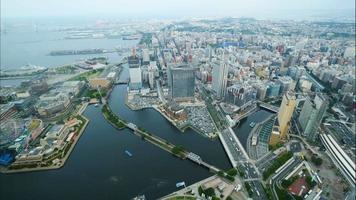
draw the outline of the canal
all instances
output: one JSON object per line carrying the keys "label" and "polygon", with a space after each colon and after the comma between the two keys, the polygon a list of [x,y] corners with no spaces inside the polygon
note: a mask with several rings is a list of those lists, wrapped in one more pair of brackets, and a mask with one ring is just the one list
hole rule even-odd
{"label": "canal", "polygon": [[[8,200],[15,199],[85,199],[129,199],[139,194],[145,194],[148,199],[155,199],[176,190],[175,183],[185,180],[188,185],[212,175],[209,171],[187,160],[181,160],[132,134],[128,129],[118,131],[106,122],[101,113],[100,107],[89,106],[86,110],[84,115],[91,120],[64,167],[58,170],[45,171],[14,174],[0,174],[0,199]],[[134,157],[129,157],[123,152],[127,149],[132,153]]]}
{"label": "canal", "polygon": [[[90,121],[86,129],[63,168],[57,170],[12,174],[0,174],[0,199],[10,200],[15,199],[106,199],[130,199],[139,194],[145,194],[148,199],[155,199],[177,190],[175,184],[180,181],[184,181],[188,185],[213,175],[209,171],[188,160],[181,160],[136,136],[128,129],[118,131],[106,122],[101,113],[101,107],[88,106],[84,114]],[[125,105],[126,85],[119,85],[114,87],[109,103],[113,111],[125,119],[175,144],[183,146],[188,150],[198,154],[207,162],[223,169],[229,169],[231,166],[219,140],[211,140],[189,129],[182,133],[172,125],[154,109],[146,109],[139,111],[132,111]],[[269,116],[269,112],[261,110],[249,117],[235,129],[237,135],[245,146],[246,140],[250,129],[249,125],[250,121],[258,122]],[[134,156],[130,158],[123,152],[128,149]],[[127,68],[122,73],[122,79],[127,79]]]}
{"label": "canal", "polygon": [[260,109],[247,117],[241,120],[238,126],[234,127],[233,129],[235,133],[235,134],[239,139],[244,148],[246,149],[247,144],[247,140],[250,133],[253,128],[251,126],[250,128],[250,123],[253,122],[258,123],[263,121],[273,114],[273,113],[263,109]]}

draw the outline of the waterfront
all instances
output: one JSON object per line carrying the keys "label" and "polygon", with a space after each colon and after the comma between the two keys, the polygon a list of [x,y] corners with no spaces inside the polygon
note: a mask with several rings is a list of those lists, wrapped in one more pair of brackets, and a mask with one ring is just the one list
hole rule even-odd
{"label": "waterfront", "polygon": [[[228,169],[232,167],[229,163],[228,158],[218,138],[211,140],[199,134],[191,129],[187,129],[183,132],[180,131],[160,114],[160,113],[153,109],[147,109],[136,111],[132,111],[124,104],[127,91],[126,85],[118,85],[114,87],[113,92],[110,97],[109,103],[112,110],[114,112],[125,120],[133,123],[160,137],[173,143],[176,145],[182,145],[186,149],[195,153],[201,156],[203,160],[220,168],[224,169]],[[120,78],[124,80],[128,75],[127,65],[123,70]]]}
{"label": "waterfront", "polygon": [[[55,170],[14,174],[0,174],[0,199],[21,199],[25,196],[29,199],[80,199],[84,198],[95,199],[129,199],[139,194],[145,194],[148,199],[154,199],[168,194],[176,190],[175,184],[180,181],[185,181],[187,185],[196,182],[212,175],[208,170],[188,160],[181,160],[134,135],[129,129],[118,131],[106,122],[101,113],[100,107],[89,106],[84,114],[90,121],[86,129],[66,163],[61,169]],[[188,150],[200,155],[203,160],[222,169],[228,169],[232,167],[218,138],[211,140],[188,128],[183,134],[169,122],[159,113],[153,109],[146,109],[138,111],[132,111],[125,105],[126,85],[119,85],[114,87],[109,103],[113,111],[127,121],[132,122],[145,129],[177,145],[181,145]],[[269,116],[269,112],[261,110],[248,117],[237,129],[239,138],[244,147],[250,130],[249,121],[258,122]],[[127,80],[129,74],[126,67],[121,76],[121,80]],[[46,60],[54,65],[62,64],[61,61]],[[133,154],[133,158],[129,157],[123,152],[127,149]],[[118,55],[114,55],[113,59],[118,60]],[[72,62],[74,58],[65,57]],[[50,196],[55,192],[56,196]]]}
{"label": "waterfront", "polygon": [[250,123],[253,122],[258,123],[263,121],[273,114],[273,113],[270,112],[263,109],[260,109],[242,120],[239,125],[233,128],[234,131],[236,136],[238,137],[243,147],[246,149],[247,144],[247,140],[250,133],[253,128],[251,126],[250,128]]}
{"label": "waterfront", "polygon": [[[187,160],[181,160],[175,157],[132,134],[130,130],[127,129],[119,131],[106,122],[101,113],[100,107],[89,106],[84,114],[90,121],[87,128],[78,142],[70,157],[62,169],[57,170],[16,174],[0,174],[0,199],[23,199],[25,196],[30,199],[129,199],[138,194],[144,194],[150,199],[154,199],[167,194],[175,190],[175,183],[183,180],[190,184],[212,175],[207,170]],[[127,148],[133,154],[132,158],[128,157],[124,152]],[[151,160],[154,156],[155,161]]]}
{"label": "waterfront", "polygon": [[[184,180],[188,185],[212,175],[208,170],[187,160],[181,160],[145,141],[134,135],[127,129],[119,131],[106,122],[101,113],[100,107],[89,106],[84,114],[90,121],[86,129],[65,165],[59,170],[14,174],[0,175],[0,199],[20,199],[26,195],[29,199],[74,199],[88,198],[93,199],[103,198],[108,199],[129,199],[138,194],[144,194],[150,199],[158,198],[176,190],[175,183]],[[224,169],[231,167],[219,140],[212,141],[191,130],[182,133],[157,112],[151,108],[140,111],[131,111],[125,106],[126,85],[115,86],[110,100],[110,104],[115,112],[119,113],[124,119],[129,120],[170,141],[182,145],[188,149],[199,154],[208,162]],[[134,155],[131,159],[124,152],[127,148]],[[66,191],[54,196],[49,195],[59,190],[55,188],[61,188],[60,191]],[[153,156],[156,161],[151,161]],[[123,78],[127,74],[123,73]]]}
{"label": "waterfront", "polygon": [[112,49],[118,46],[123,47],[131,47],[137,44],[137,40],[107,39],[63,39],[66,33],[57,31],[41,30],[37,32],[33,30],[17,30],[17,29],[5,34],[1,34],[1,48],[0,65],[2,69],[16,69],[28,64],[37,65],[47,67],[53,67],[72,63],[77,61],[100,56],[108,57],[110,62],[116,62],[120,59],[117,53],[83,55],[50,56],[47,55],[54,50],[64,50],[71,49],[76,50],[96,48]]}

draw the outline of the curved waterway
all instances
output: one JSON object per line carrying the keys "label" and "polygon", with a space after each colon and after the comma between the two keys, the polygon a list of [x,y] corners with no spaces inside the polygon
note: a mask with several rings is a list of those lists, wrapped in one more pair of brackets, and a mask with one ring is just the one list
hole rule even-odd
{"label": "curved waterway", "polygon": [[125,120],[133,123],[140,127],[142,127],[149,132],[167,140],[176,145],[180,145],[189,151],[193,152],[201,156],[203,160],[218,167],[223,169],[227,169],[231,167],[231,166],[223,148],[218,138],[211,140],[197,133],[191,129],[187,129],[183,132],[180,131],[161,115],[160,113],[153,109],[147,109],[136,111],[132,111],[124,104],[126,96],[126,85],[119,85],[114,88],[109,101],[110,106],[113,111]]}
{"label": "curved waterway", "polygon": [[[130,199],[139,194],[145,194],[148,199],[156,199],[177,190],[175,184],[180,181],[184,181],[188,185],[213,175],[209,171],[188,160],[181,160],[136,136],[128,129],[118,131],[105,121],[101,113],[101,107],[88,106],[84,114],[90,121],[86,129],[63,168],[56,170],[11,174],[0,174],[0,199],[12,200],[17,199],[42,200],[61,199]],[[227,169],[231,166],[219,140],[210,140],[189,129],[182,133],[157,112],[151,108],[139,111],[131,111],[125,104],[126,86],[121,85],[114,88],[109,101],[110,105],[114,111],[126,120],[134,123],[157,135],[200,155],[206,161],[223,169]],[[134,156],[130,158],[123,152],[128,149]]]}
{"label": "curved waterway", "polygon": [[250,127],[250,123],[253,122],[258,123],[263,121],[273,114],[273,113],[263,109],[260,109],[247,117],[241,121],[239,125],[233,128],[235,134],[239,139],[244,148],[246,149],[247,144],[247,140],[250,133],[253,128]]}
{"label": "curved waterway", "polygon": [[[31,200],[72,199],[129,199],[139,194],[145,194],[148,199],[155,199],[176,190],[175,184],[180,181],[185,181],[190,184],[210,176],[211,172],[187,160],[181,160],[132,134],[128,129],[118,131],[106,122],[101,113],[100,107],[89,106],[86,110],[84,115],[91,120],[86,129],[63,168],[56,170],[33,172],[14,174],[0,174],[0,199],[8,200],[15,199]],[[123,152],[128,149],[133,155],[133,157],[129,157]]]}

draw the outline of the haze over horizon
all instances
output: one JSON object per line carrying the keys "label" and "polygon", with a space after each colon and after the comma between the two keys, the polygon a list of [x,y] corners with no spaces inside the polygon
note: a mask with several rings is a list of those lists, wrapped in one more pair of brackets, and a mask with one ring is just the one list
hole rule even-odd
{"label": "haze over horizon", "polygon": [[51,18],[74,17],[86,17],[105,18],[109,17],[122,18],[181,18],[204,17],[253,17],[259,19],[295,19],[302,20],[306,19],[333,18],[354,18],[355,1],[351,0],[343,0],[342,2],[335,0],[317,0],[313,1],[307,0],[292,1],[276,0],[267,1],[259,0],[244,1],[240,0],[229,0],[225,1],[211,0],[197,0],[193,1],[185,0],[153,0],[149,1],[125,0],[98,0],[88,1],[80,0],[76,1],[62,0],[54,0],[50,1],[42,0],[31,0],[27,1],[13,0],[1,0],[1,18]]}

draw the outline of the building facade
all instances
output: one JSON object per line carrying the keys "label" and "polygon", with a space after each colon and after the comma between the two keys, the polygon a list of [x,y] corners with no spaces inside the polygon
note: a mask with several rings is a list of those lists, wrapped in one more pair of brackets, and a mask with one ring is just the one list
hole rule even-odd
{"label": "building facade", "polygon": [[328,105],[328,101],[325,96],[321,94],[317,94],[313,101],[309,96],[306,100],[300,113],[298,120],[298,122],[303,132],[303,135],[306,136],[309,141],[315,141],[317,134],[317,132],[323,117],[327,109]]}
{"label": "building facade", "polygon": [[213,89],[216,93],[218,98],[223,99],[225,96],[227,82],[228,70],[228,66],[225,62],[221,61],[220,63],[216,63],[213,65],[212,78],[212,87]]}
{"label": "building facade", "polygon": [[175,100],[189,100],[194,98],[195,86],[195,73],[196,69],[188,65],[183,65],[173,66],[173,65],[168,67],[168,74],[169,94],[170,98],[174,99]]}
{"label": "building facade", "polygon": [[129,71],[130,79],[129,86],[130,90],[138,90],[142,88],[142,74],[140,66],[140,61],[137,55],[134,54],[128,58]]}

